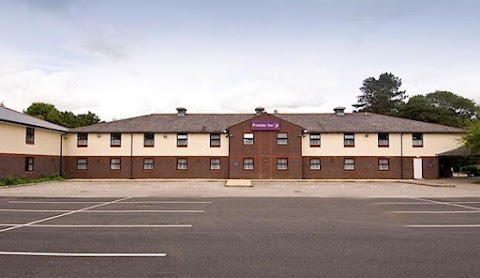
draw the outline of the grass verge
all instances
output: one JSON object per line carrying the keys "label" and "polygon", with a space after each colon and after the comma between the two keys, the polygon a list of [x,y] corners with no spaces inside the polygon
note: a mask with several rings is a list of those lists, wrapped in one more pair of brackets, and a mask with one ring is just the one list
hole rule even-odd
{"label": "grass verge", "polygon": [[3,186],[7,186],[23,184],[36,183],[50,181],[64,180],[66,177],[58,175],[51,175],[47,176],[43,176],[38,178],[17,178],[11,177],[1,178],[0,181],[0,187]]}

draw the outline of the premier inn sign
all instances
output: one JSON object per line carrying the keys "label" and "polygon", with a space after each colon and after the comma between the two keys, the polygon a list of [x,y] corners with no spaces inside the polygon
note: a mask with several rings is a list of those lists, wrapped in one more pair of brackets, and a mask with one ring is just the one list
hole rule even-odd
{"label": "premier inn sign", "polygon": [[275,131],[280,130],[280,123],[279,121],[271,120],[267,120],[261,121],[257,120],[251,122],[251,130],[254,131]]}

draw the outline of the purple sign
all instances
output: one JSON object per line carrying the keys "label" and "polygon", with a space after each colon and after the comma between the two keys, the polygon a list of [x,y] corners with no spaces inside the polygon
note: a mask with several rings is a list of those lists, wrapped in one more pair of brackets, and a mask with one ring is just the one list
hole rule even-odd
{"label": "purple sign", "polygon": [[256,131],[273,131],[280,130],[280,123],[279,121],[271,120],[265,120],[261,121],[259,120],[255,120],[251,122],[251,130]]}

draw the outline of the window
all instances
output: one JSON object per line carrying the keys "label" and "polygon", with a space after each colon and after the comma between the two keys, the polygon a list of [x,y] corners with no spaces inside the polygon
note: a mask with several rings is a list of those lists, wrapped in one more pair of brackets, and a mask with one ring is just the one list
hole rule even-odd
{"label": "window", "polygon": [[210,147],[220,147],[221,143],[220,136],[220,134],[210,134]]}
{"label": "window", "polygon": [[187,170],[188,168],[188,163],[187,158],[178,158],[177,161],[177,170]]}
{"label": "window", "polygon": [[412,139],[413,147],[423,147],[423,133],[413,133],[412,135]]}
{"label": "window", "polygon": [[378,133],[378,146],[381,147],[388,147],[389,145],[389,134],[387,133]]}
{"label": "window", "polygon": [[34,144],[34,143],[35,135],[34,137],[35,132],[34,128],[31,128],[27,127],[26,130],[26,144]]}
{"label": "window", "polygon": [[252,158],[244,158],[243,161],[243,170],[254,170],[254,159]]}
{"label": "window", "polygon": [[320,158],[311,158],[310,161],[310,170],[321,170],[321,162]]}
{"label": "window", "polygon": [[26,157],[25,160],[25,171],[28,172],[33,172],[34,170],[34,158],[32,157]]}
{"label": "window", "polygon": [[310,147],[320,147],[321,143],[321,141],[320,134],[318,133],[311,133],[310,136]]}
{"label": "window", "polygon": [[77,136],[77,147],[87,147],[88,145],[88,133],[78,133]]}
{"label": "window", "polygon": [[154,147],[155,143],[155,134],[153,133],[144,133],[144,147]]}
{"label": "window", "polygon": [[77,170],[87,170],[88,168],[88,162],[87,158],[77,158]]}
{"label": "window", "polygon": [[354,147],[355,145],[355,137],[354,133],[344,133],[344,147]]}
{"label": "window", "polygon": [[288,133],[277,133],[277,145],[288,145]]}
{"label": "window", "polygon": [[355,160],[352,158],[345,158],[344,161],[344,170],[351,171],[355,170]]}
{"label": "window", "polygon": [[277,158],[277,170],[284,171],[288,170],[288,158]]}
{"label": "window", "polygon": [[389,159],[387,158],[379,158],[378,161],[378,169],[381,171],[388,171],[389,169]]}
{"label": "window", "polygon": [[121,159],[119,158],[111,158],[110,161],[110,170],[121,170]]}
{"label": "window", "polygon": [[111,133],[111,147],[121,147],[121,133]]}
{"label": "window", "polygon": [[177,147],[187,147],[188,145],[188,135],[185,133],[180,133],[182,134],[177,134]]}
{"label": "window", "polygon": [[152,158],[144,158],[143,169],[146,170],[153,170],[154,168],[154,159]]}
{"label": "window", "polygon": [[252,133],[244,133],[243,138],[243,144],[246,145],[253,145],[254,143],[254,134]]}
{"label": "window", "polygon": [[210,161],[210,170],[220,170],[221,168],[221,162],[220,158],[211,158]]}

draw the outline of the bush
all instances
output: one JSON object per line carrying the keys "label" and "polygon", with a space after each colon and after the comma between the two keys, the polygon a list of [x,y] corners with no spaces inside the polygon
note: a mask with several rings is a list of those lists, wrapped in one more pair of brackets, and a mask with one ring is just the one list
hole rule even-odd
{"label": "bush", "polygon": [[460,171],[463,172],[467,173],[467,174],[475,176],[479,176],[480,174],[480,170],[478,166],[476,165],[468,165],[460,168]]}
{"label": "bush", "polygon": [[1,178],[0,181],[0,186],[8,186],[22,184],[34,183],[50,181],[61,180],[65,179],[65,177],[58,175],[51,175],[47,176],[43,176],[39,178],[17,178],[11,177]]}

